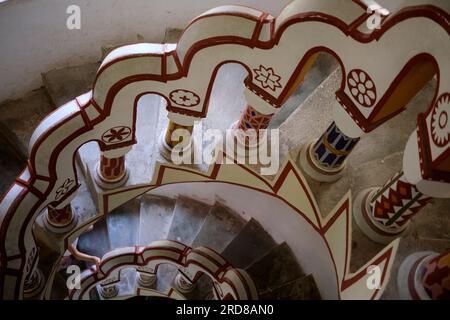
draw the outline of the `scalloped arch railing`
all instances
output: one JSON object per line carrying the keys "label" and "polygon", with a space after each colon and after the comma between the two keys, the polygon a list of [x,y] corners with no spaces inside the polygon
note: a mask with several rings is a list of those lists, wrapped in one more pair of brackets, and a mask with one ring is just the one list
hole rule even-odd
{"label": "scalloped arch railing", "polygon": [[[165,240],[166,241],[157,241],[145,247],[134,247],[117,249],[108,253],[103,257],[98,270],[87,270],[81,275],[80,289],[70,291],[68,298],[72,300],[82,299],[89,300],[89,291],[98,284],[103,283],[110,285],[120,281],[121,270],[132,267],[150,274],[156,274],[158,267],[163,264],[170,264],[182,270],[184,276],[195,284],[202,275],[209,277],[213,282],[214,292],[216,299],[237,300],[252,300],[257,299],[256,287],[245,271],[233,267],[217,253],[210,249],[203,247],[193,249],[177,242]],[[172,289],[165,293],[154,293],[171,298],[177,297]],[[147,289],[136,287],[136,296],[140,295],[138,291]]]}
{"label": "scalloped arch railing", "polygon": [[[147,93],[155,93],[165,98],[170,121],[182,126],[192,126],[196,120],[207,116],[209,98],[217,70],[223,63],[236,62],[244,66],[248,72],[245,95],[249,105],[260,114],[269,116],[275,113],[304,76],[316,52],[325,51],[334,55],[341,65],[343,76],[333,113],[335,122],[346,135],[355,138],[374,129],[404,109],[407,100],[395,100],[395,92],[409,80],[417,65],[425,65],[430,77],[435,75],[438,81],[434,98],[425,114],[420,115],[417,130],[412,134],[407,146],[404,164],[406,177],[422,192],[446,197],[450,196],[450,173],[447,165],[450,160],[449,133],[438,131],[445,136],[436,143],[435,109],[448,108],[450,64],[448,58],[450,50],[450,22],[448,4],[438,1],[418,1],[385,17],[379,29],[371,31],[365,29],[365,22],[370,15],[363,1],[297,0],[288,5],[278,17],[248,7],[228,6],[211,10],[192,21],[177,44],[140,44],[119,48],[106,57],[99,70],[91,91],[78,97],[59,108],[42,122],[35,131],[30,142],[30,157],[26,168],[11,187],[0,203],[0,299],[22,298],[25,278],[33,271],[38,260],[38,252],[32,232],[32,226],[39,213],[50,205],[59,208],[70,202],[76,194],[78,182],[74,159],[77,150],[87,142],[97,141],[102,151],[122,155],[135,143],[136,105],[140,96]],[[109,141],[101,138],[110,130],[117,127],[126,127],[130,134],[119,141]],[[187,92],[194,98],[186,100],[177,98],[180,92]]]}

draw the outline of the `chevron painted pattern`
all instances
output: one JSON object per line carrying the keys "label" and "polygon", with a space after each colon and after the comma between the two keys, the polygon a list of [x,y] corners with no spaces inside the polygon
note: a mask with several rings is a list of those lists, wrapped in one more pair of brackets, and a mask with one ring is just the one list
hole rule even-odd
{"label": "chevron painted pattern", "polygon": [[399,172],[383,186],[371,201],[371,205],[373,218],[381,224],[392,229],[401,228],[406,223],[424,207],[431,201],[431,198],[420,193],[415,186],[407,182],[403,172]]}

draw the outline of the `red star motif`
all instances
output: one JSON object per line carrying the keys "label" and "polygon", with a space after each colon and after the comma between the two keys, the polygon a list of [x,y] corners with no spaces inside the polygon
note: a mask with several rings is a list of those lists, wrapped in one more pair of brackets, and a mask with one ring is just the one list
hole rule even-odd
{"label": "red star motif", "polygon": [[129,137],[131,133],[131,129],[128,127],[123,126],[121,127],[117,127],[110,129],[107,131],[102,135],[102,139],[104,142],[111,143],[124,141],[127,137]]}

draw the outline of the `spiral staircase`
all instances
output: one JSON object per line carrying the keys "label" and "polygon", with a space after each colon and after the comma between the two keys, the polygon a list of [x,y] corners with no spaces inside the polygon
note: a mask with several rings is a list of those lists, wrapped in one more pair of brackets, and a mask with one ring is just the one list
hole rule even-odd
{"label": "spiral staircase", "polygon": [[[204,246],[216,251],[233,266],[246,270],[256,286],[259,299],[320,299],[319,295],[312,276],[304,274],[286,243],[277,244],[255,219],[247,221],[219,203],[213,206],[209,206],[191,199],[180,198],[176,200],[150,196],[145,196],[110,213],[105,220],[97,223],[93,230],[80,237],[78,241],[78,251],[100,257],[114,249],[138,245],[144,246],[160,239],[172,239],[194,248]],[[204,299],[211,298],[212,282],[204,276],[189,293],[174,284],[178,271],[174,266],[163,266],[158,269],[155,290],[162,293],[176,289],[190,299]],[[136,290],[136,271],[131,271],[121,277],[118,297],[132,295]],[[61,278],[61,283],[66,284]]]}
{"label": "spiral staircase", "polygon": [[[368,239],[358,227],[351,230],[351,220],[345,226],[351,235],[346,246],[344,271],[336,293],[323,290],[331,278],[317,276],[308,256],[316,263],[322,258],[305,244],[300,251],[289,235],[284,236],[280,230],[287,227],[281,222],[280,229],[272,228],[271,221],[237,208],[216,193],[214,200],[192,196],[192,192],[179,187],[182,192],[160,191],[139,192],[128,201],[112,200],[120,204],[106,211],[103,197],[113,196],[119,187],[104,193],[94,174],[102,151],[95,142],[88,142],[77,151],[75,162],[79,187],[70,205],[81,223],[76,237],[50,232],[43,212],[38,216],[33,226],[33,233],[38,249],[40,276],[52,278],[44,290],[42,282],[24,293],[25,298],[40,299],[129,299],[133,297],[187,299],[281,299],[304,300],[347,297],[343,292],[364,277],[367,260],[378,253],[372,262],[388,256],[384,269],[392,269],[395,277],[404,257],[422,248],[441,252],[447,249],[450,220],[441,214],[450,208],[449,199],[435,199],[414,222],[402,238],[396,260],[389,260],[397,249],[398,241],[385,247]],[[382,185],[387,178],[402,167],[403,150],[411,132],[415,130],[417,113],[426,112],[440,79],[431,77],[408,104],[408,109],[389,122],[364,136],[348,161],[345,173],[340,180],[327,184],[316,182],[302,166],[299,150],[322,133],[333,118],[334,94],[339,88],[343,75],[338,61],[331,55],[320,53],[315,59],[301,85],[294,91],[271,120],[270,128],[280,128],[281,159],[292,159],[281,171],[293,164],[293,173],[303,168],[307,177],[296,177],[301,183],[307,181],[304,193],[316,196],[309,202],[331,215],[317,213],[317,231],[326,240],[337,275],[338,265],[331,242],[325,235],[339,218],[339,205],[345,202],[347,191],[355,193],[375,184]],[[44,118],[56,108],[91,90],[101,62],[52,70],[42,75],[43,87],[15,101],[8,101],[0,105],[0,169],[4,176],[0,183],[0,194],[5,193],[16,178],[23,184],[21,171],[27,163],[27,146],[35,129]],[[136,138],[138,142],[125,157],[129,173],[127,186],[151,185],[165,163],[173,169],[161,153],[161,134],[170,125],[165,101],[161,96],[149,94],[137,101]],[[242,107],[247,104],[243,84],[247,74],[240,64],[230,63],[219,67],[211,94],[208,117],[202,120],[202,129],[194,128],[194,139],[210,128],[226,130],[243,115]],[[68,290],[71,274],[66,267],[78,265],[82,271],[82,289]],[[383,283],[384,299],[398,299],[398,289],[394,279]],[[209,175],[211,168],[204,165],[181,165],[184,169],[197,171],[199,181]],[[177,43],[182,30],[167,29],[163,44]],[[278,175],[258,182],[277,185]],[[102,62],[114,48],[102,48]],[[377,293],[370,298],[380,297]]]}
{"label": "spiral staircase", "polygon": [[[285,242],[277,243],[253,217],[247,220],[218,201],[214,206],[187,198],[171,198],[143,195],[109,213],[88,231],[79,237],[75,243],[79,252],[89,256],[101,258],[106,254],[118,248],[148,245],[155,241],[169,239],[194,247],[205,246],[217,252],[233,266],[245,270],[254,282],[259,299],[267,300],[271,299],[314,300],[320,299],[320,294],[315,284],[313,276],[304,273],[297,259]],[[19,100],[5,103],[2,107],[9,110],[13,108],[14,112],[7,112],[1,123],[5,133],[2,137],[9,138],[3,146],[5,150],[2,159],[2,172],[9,174],[2,182],[2,194],[20,172],[27,154],[26,147],[35,127],[57,106],[61,105],[89,89],[100,63],[93,63],[84,65],[53,70],[42,75],[44,87]],[[139,141],[145,141],[134,150],[141,157],[151,157],[150,163],[136,162],[131,165],[134,174],[150,176],[150,168],[157,161],[166,162],[158,153],[158,134],[167,124],[164,105],[159,97],[149,96],[141,103],[146,105],[138,113],[138,131]],[[228,106],[228,115],[208,118],[205,130],[209,127],[225,129],[239,116],[244,99],[240,82],[244,77],[244,70],[232,64],[223,67],[219,73],[216,86],[221,90],[214,90],[212,104]],[[284,122],[289,116],[337,67],[333,58],[324,54],[316,63],[303,84],[287,102],[286,108],[271,125],[276,126]],[[212,281],[206,278],[188,291],[183,292],[175,284],[178,268],[164,264],[158,271],[157,279],[151,287],[162,295],[177,289],[177,298],[200,299],[213,299]],[[85,270],[95,266],[91,260],[80,261],[67,251],[60,270],[55,276],[51,299],[66,299],[68,294],[66,279],[70,276],[66,269],[68,264],[74,264]],[[79,177],[81,181],[80,196],[72,204],[77,213],[98,210],[90,191],[94,187],[87,182],[86,177]],[[131,298],[139,285],[137,271],[127,271],[121,278],[117,299]],[[86,145],[80,151],[79,163],[81,171],[88,177],[89,173],[85,163],[98,161],[99,149],[94,145]],[[54,249],[45,229],[37,227],[35,233],[41,234],[45,248],[51,253]],[[176,42],[182,30],[168,29],[164,43]],[[90,299],[104,299],[99,290],[91,290]],[[103,58],[115,48],[102,48]]]}

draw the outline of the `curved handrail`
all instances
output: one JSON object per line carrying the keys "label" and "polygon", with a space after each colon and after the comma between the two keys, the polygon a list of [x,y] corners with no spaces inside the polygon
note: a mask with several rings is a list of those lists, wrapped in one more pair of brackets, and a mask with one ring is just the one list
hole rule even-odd
{"label": "curved handrail", "polygon": [[169,240],[152,242],[149,246],[121,248],[111,251],[104,255],[98,267],[87,270],[83,272],[80,283],[80,288],[71,290],[68,297],[69,300],[89,299],[89,291],[98,284],[106,283],[110,285],[119,282],[121,270],[127,268],[145,269],[146,273],[156,274],[159,266],[165,264],[175,265],[190,282],[194,283],[203,275],[210,277],[218,295],[217,299],[251,300],[257,299],[257,293],[255,285],[245,271],[233,267],[215,251],[205,247],[191,248],[178,242]]}
{"label": "curved handrail", "polygon": [[[26,169],[9,190],[0,203],[0,299],[22,298],[24,279],[35,266],[37,250],[31,228],[38,214],[49,205],[57,206],[74,198],[78,183],[74,160],[77,149],[89,141],[97,141],[102,151],[121,149],[135,144],[135,116],[138,97],[145,93],[157,93],[165,98],[171,121],[187,124],[206,116],[210,92],[218,69],[223,63],[236,62],[244,66],[250,74],[245,82],[247,102],[264,115],[276,112],[291,92],[311,56],[318,51],[328,51],[338,59],[344,74],[335,109],[335,120],[348,136],[358,136],[373,129],[403,109],[403,105],[395,112],[386,112],[387,102],[415,64],[425,59],[430,61],[436,70],[438,81],[435,98],[419,124],[420,137],[413,136],[411,151],[415,155],[405,160],[405,164],[421,157],[421,168],[411,174],[413,182],[426,180],[450,182],[450,175],[440,169],[439,164],[450,156],[449,142],[439,146],[433,145],[433,111],[444,104],[449,91],[449,79],[442,76],[449,74],[450,68],[448,59],[450,27],[448,9],[430,5],[403,8],[384,22],[379,29],[367,34],[358,29],[368,16],[366,9],[359,1],[345,2],[345,7],[336,6],[342,1],[298,1],[287,6],[278,18],[257,10],[235,6],[216,9],[197,18],[188,26],[178,44],[160,44],[129,46],[111,53],[99,69],[93,90],[60,107],[40,124],[31,138],[29,162]],[[355,74],[374,85],[374,96],[360,98],[350,84]],[[102,140],[103,133],[117,126],[128,126],[133,134],[121,141],[110,142]],[[181,106],[170,95],[178,90],[189,90],[199,97],[200,102]],[[269,72],[275,75],[270,86],[259,74]],[[428,182],[417,185],[419,189],[430,187]],[[381,59],[384,64],[382,68],[375,62]],[[414,34],[414,41],[410,40],[409,34]]]}

